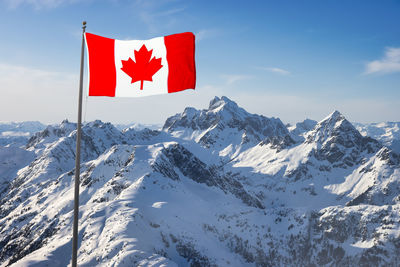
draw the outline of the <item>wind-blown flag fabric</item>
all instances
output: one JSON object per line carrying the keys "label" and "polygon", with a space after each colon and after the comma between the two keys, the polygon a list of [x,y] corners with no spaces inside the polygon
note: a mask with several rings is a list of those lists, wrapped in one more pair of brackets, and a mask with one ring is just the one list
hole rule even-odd
{"label": "wind-blown flag fabric", "polygon": [[195,89],[196,81],[195,54],[195,37],[193,33],[187,32],[145,40],[128,40],[130,41],[112,39],[89,33],[85,33],[88,58],[88,96],[94,96],[125,97],[137,97],[171,93],[189,89]]}

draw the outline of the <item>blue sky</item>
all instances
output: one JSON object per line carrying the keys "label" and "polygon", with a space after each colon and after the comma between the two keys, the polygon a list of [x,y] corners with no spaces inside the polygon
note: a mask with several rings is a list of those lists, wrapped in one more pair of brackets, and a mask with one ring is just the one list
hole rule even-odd
{"label": "blue sky", "polygon": [[135,122],[152,123],[161,123],[169,116],[182,111],[186,105],[204,109],[212,97],[226,95],[251,112],[280,118],[285,122],[293,123],[308,118],[320,120],[336,109],[342,112],[349,120],[363,122],[400,121],[400,1],[205,1],[154,0],[146,1],[106,0],[1,0],[0,5],[0,31],[2,36],[0,44],[0,121],[23,120],[37,120],[48,123],[60,122],[64,117],[76,122],[76,112],[82,19],[88,21],[87,31],[116,39],[146,39],[190,30],[196,34],[197,89],[170,95],[126,99],[92,98],[85,99],[85,120],[99,119],[119,123]]}

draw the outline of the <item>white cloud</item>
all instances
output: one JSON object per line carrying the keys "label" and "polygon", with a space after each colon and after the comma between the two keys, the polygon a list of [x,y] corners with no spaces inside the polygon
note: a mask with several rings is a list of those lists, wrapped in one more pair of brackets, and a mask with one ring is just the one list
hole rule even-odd
{"label": "white cloud", "polygon": [[154,16],[159,17],[171,16],[184,11],[187,8],[183,7],[179,7],[181,8],[172,8],[158,13],[154,14]]}
{"label": "white cloud", "polygon": [[160,12],[156,12],[153,10],[143,10],[139,13],[139,17],[142,21],[143,23],[147,25],[148,29],[151,34],[158,34],[161,28],[170,28],[177,24],[177,19],[175,15],[176,14],[181,12],[185,10],[185,8],[173,8]]}
{"label": "white cloud", "polygon": [[181,13],[187,8],[181,4],[180,1],[170,0],[138,0],[134,2],[133,7],[135,14],[148,28],[148,32],[152,35],[157,34],[164,29],[170,29],[179,24],[179,20]]}
{"label": "white cloud", "polygon": [[366,66],[365,74],[381,73],[381,74],[397,72],[400,72],[400,47],[396,48],[394,47],[390,47],[385,49],[385,53],[383,58],[379,60],[375,60],[367,63]]}
{"label": "white cloud", "polygon": [[8,7],[13,9],[23,5],[29,5],[36,9],[50,8],[54,8],[59,6],[62,4],[66,3],[70,3],[80,1],[78,0],[5,0],[6,4],[7,2]]}
{"label": "white cloud", "polygon": [[253,77],[249,75],[231,74],[224,74],[220,76],[225,80],[226,84],[226,85],[230,85],[239,81],[249,79]]}
{"label": "white cloud", "polygon": [[258,69],[259,69],[271,72],[276,74],[283,75],[288,75],[292,74],[288,71],[281,68],[275,67],[258,67]]}
{"label": "white cloud", "polygon": [[215,29],[204,29],[195,33],[196,39],[196,41],[199,41],[210,38],[214,36],[218,35],[219,31]]}

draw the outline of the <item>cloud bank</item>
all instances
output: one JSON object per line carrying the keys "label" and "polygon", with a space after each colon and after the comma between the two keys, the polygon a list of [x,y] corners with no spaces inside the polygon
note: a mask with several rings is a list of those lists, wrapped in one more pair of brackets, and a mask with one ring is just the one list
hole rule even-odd
{"label": "cloud bank", "polygon": [[8,7],[13,9],[25,5],[29,5],[36,9],[50,8],[54,8],[60,6],[61,4],[74,2],[78,0],[5,0],[6,4],[7,2]]}
{"label": "cloud bank", "polygon": [[389,73],[400,72],[400,47],[396,48],[394,47],[390,47],[385,49],[384,57],[383,58],[379,60],[375,60],[367,63],[366,66],[365,74],[373,74],[375,73],[380,74],[385,74]]}
{"label": "cloud bank", "polygon": [[289,71],[281,68],[275,67],[257,67],[257,69],[259,69],[273,73],[281,75],[289,75],[292,73]]}

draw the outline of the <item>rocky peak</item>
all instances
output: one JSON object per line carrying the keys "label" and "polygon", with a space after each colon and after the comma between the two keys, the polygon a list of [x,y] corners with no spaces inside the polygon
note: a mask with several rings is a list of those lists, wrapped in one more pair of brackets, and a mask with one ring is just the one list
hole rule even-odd
{"label": "rocky peak", "polygon": [[327,130],[329,130],[334,129],[339,127],[343,124],[347,124],[349,123],[344,116],[338,111],[336,110],[330,114],[320,122],[317,124],[321,127]]}
{"label": "rocky peak", "polygon": [[223,109],[226,109],[232,111],[236,111],[239,109],[240,109],[238,105],[236,103],[225,96],[223,96],[220,98],[216,96],[211,100],[209,106],[208,111],[212,111],[217,112]]}
{"label": "rocky peak", "polygon": [[313,130],[307,135],[306,140],[307,143],[311,143],[316,142],[319,147],[315,153],[316,158],[320,160],[325,159],[334,164],[333,167],[339,167],[352,166],[362,161],[363,153],[375,153],[380,149],[381,145],[378,141],[369,137],[363,137],[351,123],[338,111],[334,111],[334,112],[317,124]]}
{"label": "rocky peak", "polygon": [[192,107],[187,107],[182,114],[182,117],[186,117],[188,119],[192,119],[197,115],[198,111],[198,110]]}
{"label": "rocky peak", "polygon": [[[171,132],[184,130],[189,137],[193,139],[192,131],[199,131],[201,136],[198,142],[208,147],[213,144],[223,142],[223,135],[235,135],[240,137],[242,143],[246,143],[250,142],[254,144],[263,141],[270,144],[272,139],[276,143],[281,143],[283,137],[290,135],[287,129],[280,119],[274,118],[268,118],[262,115],[250,114],[227,97],[215,97],[211,100],[208,108],[200,111],[193,108],[186,108],[183,113],[168,118],[163,127],[163,131]],[[293,141],[288,136],[287,140]],[[225,131],[226,134],[220,134]],[[227,133],[233,131],[233,133]]]}
{"label": "rocky peak", "polygon": [[113,128],[117,129],[110,123],[105,123],[100,120],[94,120],[96,121],[89,122],[84,125],[84,127],[97,128]]}
{"label": "rocky peak", "polygon": [[110,123],[109,122],[105,123],[100,120],[96,120],[83,125],[82,130],[82,139],[85,135],[86,136],[92,139],[97,139],[101,142],[101,137],[103,137],[107,140],[121,140],[123,139],[123,135],[120,130],[118,130],[115,126]]}
{"label": "rocky peak", "polygon": [[221,174],[219,169],[215,166],[209,166],[198,158],[183,146],[177,143],[169,143],[162,149],[162,157],[160,154],[154,163],[153,162],[152,168],[156,171],[173,180],[180,180],[179,175],[174,170],[175,167],[186,177],[198,183],[207,185],[207,186],[220,188],[223,192],[232,194],[243,201],[246,204],[253,207],[264,209],[264,205],[255,197],[250,194],[244,189],[243,185],[232,176]]}
{"label": "rocky peak", "polygon": [[339,119],[343,119],[344,117],[338,110],[334,110],[332,113],[327,116],[324,120],[329,119],[337,120]]}
{"label": "rocky peak", "polygon": [[41,148],[44,144],[52,142],[61,137],[69,135],[72,131],[76,130],[76,123],[72,123],[65,119],[60,124],[56,125],[50,125],[48,126],[43,130],[34,134],[28,141],[26,148],[39,148],[38,144]]}
{"label": "rocky peak", "polygon": [[322,143],[326,141],[331,138],[336,138],[340,136],[342,137],[343,141],[348,142],[355,141],[355,139],[361,139],[362,137],[360,133],[356,129],[340,112],[336,110],[333,112],[324,119],[317,124],[314,129],[308,137],[307,140],[308,142],[313,141],[321,142]]}

